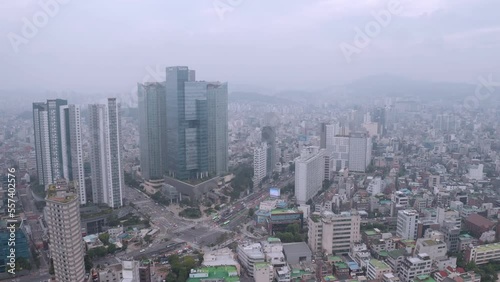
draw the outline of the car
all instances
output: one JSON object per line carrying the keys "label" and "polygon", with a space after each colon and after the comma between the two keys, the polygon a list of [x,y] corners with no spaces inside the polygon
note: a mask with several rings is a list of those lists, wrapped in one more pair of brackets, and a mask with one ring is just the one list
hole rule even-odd
{"label": "car", "polygon": [[145,249],[141,249],[140,252],[141,253],[145,252]]}

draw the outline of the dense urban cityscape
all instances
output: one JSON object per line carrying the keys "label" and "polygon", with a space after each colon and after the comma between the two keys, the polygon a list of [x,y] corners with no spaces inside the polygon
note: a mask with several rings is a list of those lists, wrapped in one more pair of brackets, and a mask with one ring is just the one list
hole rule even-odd
{"label": "dense urban cityscape", "polygon": [[[25,0],[0,3],[0,32],[5,32],[8,45],[0,42],[0,76],[2,80],[0,111],[0,281],[27,282],[470,282],[500,281],[500,107],[498,74],[498,3],[491,0],[463,1],[407,1],[401,0],[346,1],[338,0],[261,2],[265,9],[251,1],[211,0],[209,5],[185,1],[123,0],[95,1]],[[141,79],[133,78],[144,69],[147,74]]]}

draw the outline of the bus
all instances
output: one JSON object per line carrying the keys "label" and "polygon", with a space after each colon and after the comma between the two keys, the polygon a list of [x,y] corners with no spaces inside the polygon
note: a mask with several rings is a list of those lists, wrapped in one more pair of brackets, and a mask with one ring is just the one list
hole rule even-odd
{"label": "bus", "polygon": [[228,221],[226,221],[222,224],[225,225],[226,225],[230,223],[229,219]]}
{"label": "bus", "polygon": [[217,221],[219,218],[219,216],[217,215],[213,217],[213,221]]}

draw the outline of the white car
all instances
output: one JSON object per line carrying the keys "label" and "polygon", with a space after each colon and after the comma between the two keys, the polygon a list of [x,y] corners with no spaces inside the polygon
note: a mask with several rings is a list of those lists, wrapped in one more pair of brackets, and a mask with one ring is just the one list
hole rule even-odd
{"label": "white car", "polygon": [[145,249],[141,249],[140,252],[141,253],[145,252]]}

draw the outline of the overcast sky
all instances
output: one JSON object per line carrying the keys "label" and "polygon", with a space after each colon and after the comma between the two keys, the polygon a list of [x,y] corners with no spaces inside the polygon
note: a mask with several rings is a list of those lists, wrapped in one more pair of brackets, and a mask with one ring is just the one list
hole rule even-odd
{"label": "overcast sky", "polygon": [[[24,0],[0,0],[0,73],[1,89],[27,89],[93,91],[127,91],[136,83],[149,76],[148,69],[173,65],[185,65],[197,70],[197,79],[226,81],[230,83],[286,88],[324,87],[343,83],[370,75],[388,73],[402,75],[416,79],[475,82],[479,76],[499,75],[500,49],[500,0],[401,0],[401,13],[392,16],[387,26],[383,27],[359,53],[353,54],[348,63],[339,46],[342,42],[354,45],[355,27],[362,29],[374,18],[372,14],[388,9],[388,0],[177,0],[66,0],[53,15],[48,17],[47,24],[38,29],[33,38],[23,38],[23,17],[33,23],[33,17],[44,12],[38,1]],[[17,53],[12,43],[13,37],[18,40]]]}

